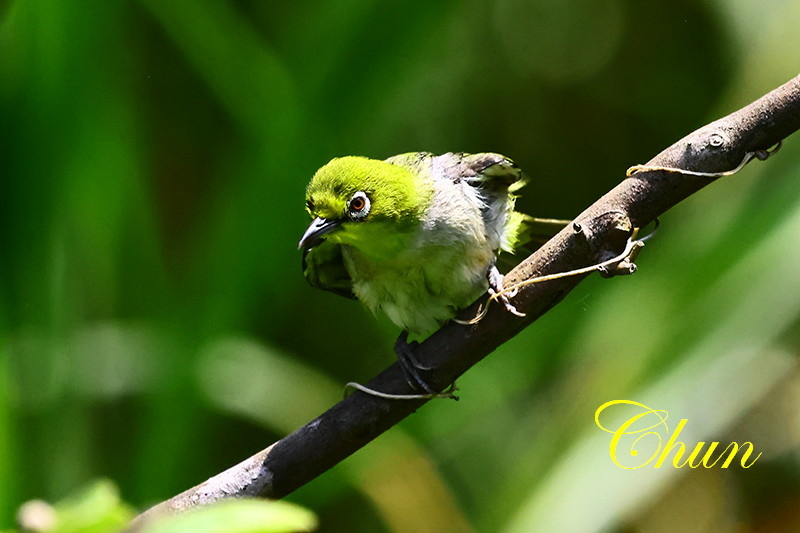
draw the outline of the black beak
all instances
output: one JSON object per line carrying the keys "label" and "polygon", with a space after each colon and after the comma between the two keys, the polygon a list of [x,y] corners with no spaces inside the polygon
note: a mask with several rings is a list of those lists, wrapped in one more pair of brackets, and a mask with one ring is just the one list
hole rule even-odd
{"label": "black beak", "polygon": [[327,219],[317,217],[312,222],[302,237],[298,245],[298,249],[309,249],[321,243],[323,239],[322,237],[340,227],[341,220]]}

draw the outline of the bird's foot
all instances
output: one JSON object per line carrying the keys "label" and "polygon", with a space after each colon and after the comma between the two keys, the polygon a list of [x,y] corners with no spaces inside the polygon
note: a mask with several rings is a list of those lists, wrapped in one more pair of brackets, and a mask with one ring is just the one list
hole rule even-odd
{"label": "bird's foot", "polygon": [[412,389],[423,391],[423,394],[394,394],[378,391],[353,382],[347,383],[346,388],[353,388],[370,395],[386,399],[401,400],[444,398],[458,400],[458,397],[454,394],[457,389],[455,383],[451,384],[444,392],[436,392],[422,377],[418,371],[427,371],[433,369],[421,363],[414,353],[417,342],[408,342],[408,331],[403,331],[395,343],[395,352],[407,382]]}
{"label": "bird's foot", "polygon": [[415,348],[419,343],[415,341],[408,342],[408,331],[403,331],[395,342],[394,349],[397,356],[405,368],[407,367],[413,369],[426,371],[432,369],[432,368],[421,363],[414,353]]}
{"label": "bird's foot", "polygon": [[457,399],[453,394],[454,384],[446,391],[442,393],[436,392],[425,380],[419,373],[420,370],[424,371],[433,370],[430,366],[425,365],[419,361],[414,352],[415,348],[419,345],[416,341],[408,342],[408,331],[403,331],[398,338],[394,346],[396,355],[405,375],[407,382],[412,388],[425,391],[429,397],[441,397]]}
{"label": "bird's foot", "polygon": [[516,316],[522,317],[526,316],[525,313],[518,311],[514,305],[509,301],[519,292],[517,288],[503,293],[503,283],[504,277],[494,264],[489,269],[487,275],[489,286],[488,292],[492,298],[500,301],[508,312]]}
{"label": "bird's foot", "polygon": [[433,370],[432,368],[423,364],[414,353],[414,348],[420,344],[416,342],[408,342],[408,331],[403,331],[394,343],[394,350],[397,355],[397,360],[400,364],[409,387],[415,390],[422,390],[425,394],[393,394],[379,391],[351,382],[344,387],[355,389],[372,396],[389,400],[429,400],[433,398],[448,398],[452,400],[458,400],[458,396],[454,395],[457,389],[455,382],[442,392],[437,392],[419,375],[419,370]]}

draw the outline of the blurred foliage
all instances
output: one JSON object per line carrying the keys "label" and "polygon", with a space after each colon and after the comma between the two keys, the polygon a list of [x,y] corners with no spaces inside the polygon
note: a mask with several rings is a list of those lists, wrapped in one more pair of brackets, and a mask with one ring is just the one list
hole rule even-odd
{"label": "blurred foliage", "polygon": [[310,512],[296,505],[280,501],[252,500],[230,500],[175,516],[170,516],[143,528],[140,533],[296,533],[316,530],[316,519]]}
{"label": "blurred foliage", "polygon": [[[223,502],[179,515],[151,518],[136,530],[140,533],[287,533],[315,530],[316,518],[307,510],[288,502],[240,499]],[[129,506],[120,500],[117,488],[107,480],[96,482],[53,506],[39,500],[31,500],[21,507],[17,517],[22,530],[39,533],[115,533],[125,530],[136,514]]]}
{"label": "blurred foliage", "polygon": [[120,501],[116,487],[108,481],[98,481],[88,487],[83,488],[53,506],[41,500],[32,500],[22,505],[17,515],[18,522],[23,531],[54,533],[101,533],[121,531],[135,515],[134,510]]}
{"label": "blurred foliage", "polygon": [[[13,526],[16,509],[30,499],[59,500],[98,476],[115,479],[125,499],[142,508],[173,495],[241,460],[303,424],[341,397],[344,381],[365,380],[391,362],[395,330],[354,303],[306,286],[295,246],[307,223],[302,192],[313,171],[336,155],[384,157],[406,151],[495,151],[510,156],[533,177],[519,207],[536,216],[571,218],[624,177],[624,169],[649,158],[691,130],[747,103],[797,74],[796,28],[800,1],[711,0],[662,3],[612,0],[256,1],[12,0],[0,3],[0,474],[0,528]],[[800,230],[800,141],[791,137],[779,154],[720,181],[672,210],[639,259],[639,274],[627,279],[589,279],[555,309],[462,378],[460,403],[436,401],[289,498],[315,511],[322,531],[796,531],[800,525],[800,374],[795,363],[800,341],[800,281],[796,243]],[[752,441],[765,455],[749,470],[617,469],[608,458],[608,436],[594,426],[593,413],[602,402],[631,398],[689,420],[686,441]]]}

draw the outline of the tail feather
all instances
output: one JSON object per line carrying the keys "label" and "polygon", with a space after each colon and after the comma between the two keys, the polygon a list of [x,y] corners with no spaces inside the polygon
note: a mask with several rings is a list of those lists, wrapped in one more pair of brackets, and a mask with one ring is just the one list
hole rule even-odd
{"label": "tail feather", "polygon": [[568,220],[534,217],[514,211],[510,215],[506,233],[508,241],[508,247],[504,246],[502,250],[511,253],[526,252],[531,253],[543,245],[572,221]]}

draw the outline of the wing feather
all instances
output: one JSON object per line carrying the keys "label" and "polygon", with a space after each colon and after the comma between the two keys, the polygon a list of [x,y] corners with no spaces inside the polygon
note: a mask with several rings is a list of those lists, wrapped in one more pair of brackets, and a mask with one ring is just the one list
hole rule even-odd
{"label": "wing feather", "polygon": [[304,275],[311,286],[332,292],[344,297],[356,299],[352,289],[352,280],[345,266],[340,245],[324,241],[322,243],[310,249],[303,251],[302,264]]}

